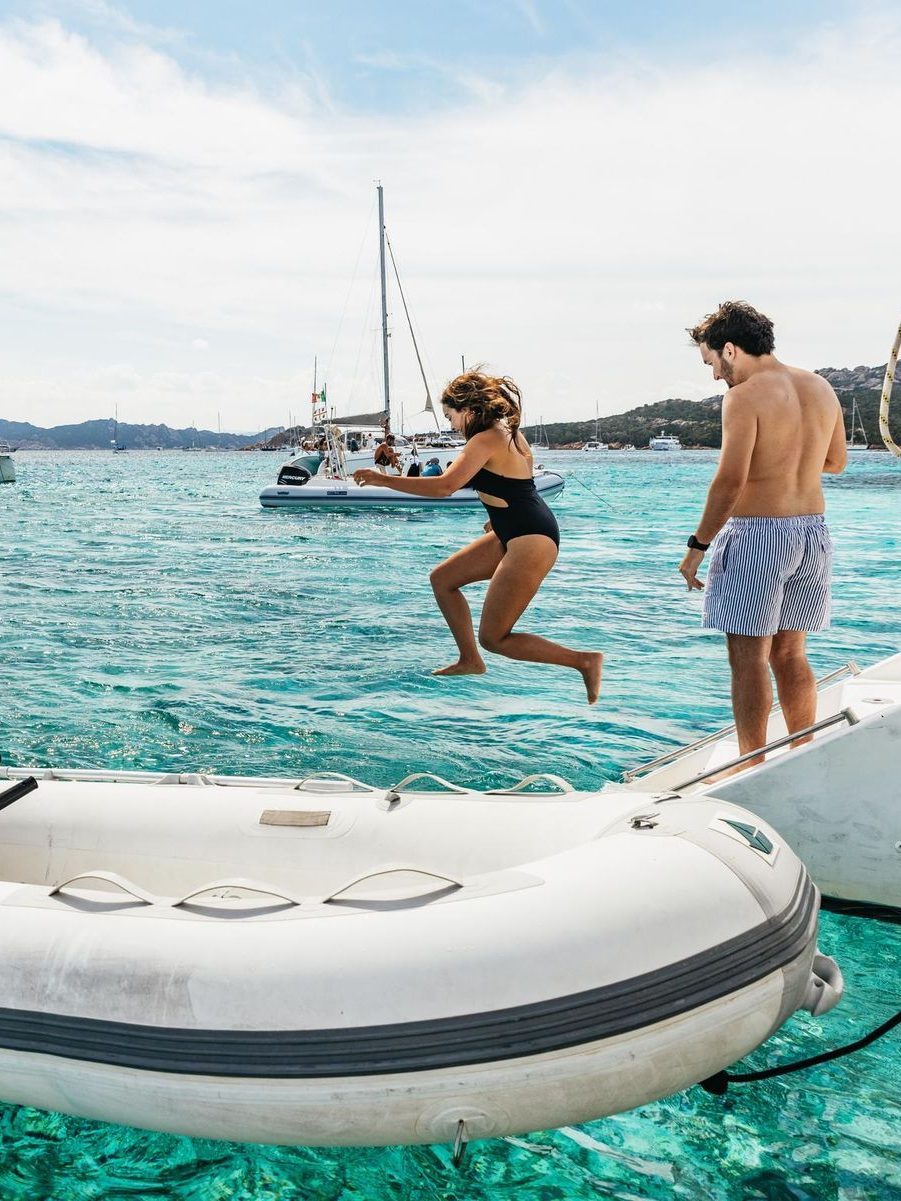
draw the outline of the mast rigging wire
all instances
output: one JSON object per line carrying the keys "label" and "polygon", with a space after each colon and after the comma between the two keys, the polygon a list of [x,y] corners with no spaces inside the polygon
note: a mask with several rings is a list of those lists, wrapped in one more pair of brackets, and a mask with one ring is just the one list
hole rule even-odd
{"label": "mast rigging wire", "polygon": [[425,410],[431,412],[436,422],[436,427],[440,430],[440,425],[431,395],[428,382],[413,327],[412,321],[402,286],[392,246],[386,230],[385,239],[406,318],[426,394],[426,401]]}

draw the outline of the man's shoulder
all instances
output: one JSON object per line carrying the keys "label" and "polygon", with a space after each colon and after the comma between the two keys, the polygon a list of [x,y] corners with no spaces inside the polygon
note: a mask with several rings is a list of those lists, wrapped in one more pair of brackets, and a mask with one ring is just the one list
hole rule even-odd
{"label": "man's shoulder", "polygon": [[836,395],[834,389],[827,379],[815,372],[806,369],[790,366],[789,370],[796,384],[808,390],[819,394],[825,397],[832,397]]}

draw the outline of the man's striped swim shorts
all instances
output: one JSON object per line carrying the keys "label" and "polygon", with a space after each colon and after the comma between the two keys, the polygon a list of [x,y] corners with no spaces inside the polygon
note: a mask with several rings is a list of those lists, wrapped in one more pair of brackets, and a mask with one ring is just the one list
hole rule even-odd
{"label": "man's striped swim shorts", "polygon": [[831,573],[833,545],[823,514],[782,517],[732,517],[715,539],[704,595],[703,626],[732,634],[760,637],[770,636],[782,630],[817,631],[828,627],[831,614]]}

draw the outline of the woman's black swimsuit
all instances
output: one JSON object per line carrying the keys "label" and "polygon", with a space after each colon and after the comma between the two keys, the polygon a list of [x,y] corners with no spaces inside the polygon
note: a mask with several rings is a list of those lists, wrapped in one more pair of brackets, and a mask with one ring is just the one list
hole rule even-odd
{"label": "woman's black swimsuit", "polygon": [[533,478],[523,479],[503,476],[483,467],[472,479],[468,486],[487,495],[507,501],[507,507],[486,504],[483,500],[493,530],[505,548],[510,540],[516,537],[533,534],[547,535],[559,548],[559,528],[553,513],[537,491]]}

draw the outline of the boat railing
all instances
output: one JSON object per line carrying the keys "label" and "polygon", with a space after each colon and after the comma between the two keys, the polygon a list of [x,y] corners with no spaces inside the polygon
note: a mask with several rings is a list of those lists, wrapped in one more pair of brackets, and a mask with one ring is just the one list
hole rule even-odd
{"label": "boat railing", "polygon": [[[736,727],[733,723],[689,744],[684,745],[664,754],[653,760],[623,773],[624,783],[630,783],[658,768],[681,759],[736,732]],[[850,659],[847,663],[817,680],[815,685],[819,691],[847,674],[853,676],[859,675],[861,671],[860,667]],[[781,706],[777,703],[771,707],[771,714],[779,711]],[[723,769],[721,764],[709,773]],[[753,756],[761,752],[754,751]]]}
{"label": "boat railing", "polygon": [[850,709],[846,708],[807,727],[773,740],[760,747],[733,758],[724,763],[717,763],[687,780],[673,786],[672,792],[677,793],[689,787],[702,782],[719,773],[724,772],[756,759],[770,752],[843,722],[854,725],[861,719]]}

